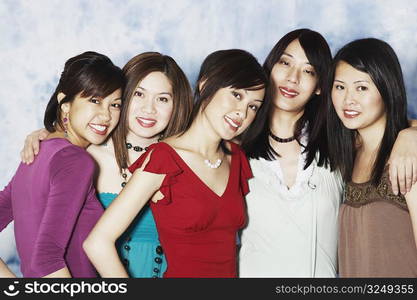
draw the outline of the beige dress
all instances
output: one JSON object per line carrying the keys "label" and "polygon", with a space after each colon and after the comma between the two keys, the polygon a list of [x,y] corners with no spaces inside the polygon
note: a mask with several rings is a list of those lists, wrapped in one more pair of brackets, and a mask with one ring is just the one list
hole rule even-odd
{"label": "beige dress", "polygon": [[376,188],[369,183],[356,184],[351,182],[346,185],[345,200],[340,209],[339,218],[340,224],[339,255],[339,269],[340,277],[417,277],[417,250],[414,239],[411,221],[405,198],[401,196],[395,196],[392,192],[388,177],[388,169],[386,168],[380,183]]}

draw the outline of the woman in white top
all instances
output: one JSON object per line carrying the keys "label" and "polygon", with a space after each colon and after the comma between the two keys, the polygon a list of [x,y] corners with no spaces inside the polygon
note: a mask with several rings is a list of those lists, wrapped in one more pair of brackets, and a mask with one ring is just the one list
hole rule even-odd
{"label": "woman in white top", "polygon": [[[250,130],[242,136],[242,146],[249,158],[254,178],[249,181],[250,193],[246,196],[249,221],[242,233],[239,266],[240,277],[335,277],[337,273],[337,221],[339,206],[342,200],[343,182],[339,173],[332,172],[328,161],[327,136],[325,128],[326,108],[322,93],[325,89],[326,75],[331,63],[331,54],[328,44],[319,33],[306,29],[299,29],[286,34],[272,49],[264,64],[264,68],[270,76],[271,84],[266,96],[272,98],[270,118],[265,123],[261,132]],[[397,146],[397,157],[401,157],[408,145]],[[409,189],[412,183],[408,182],[405,189]]]}

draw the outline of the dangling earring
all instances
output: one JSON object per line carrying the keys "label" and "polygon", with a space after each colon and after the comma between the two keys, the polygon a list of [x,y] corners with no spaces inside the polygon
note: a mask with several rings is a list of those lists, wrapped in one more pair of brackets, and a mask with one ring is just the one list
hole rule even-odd
{"label": "dangling earring", "polygon": [[64,130],[65,134],[64,133],[65,138],[68,138],[68,129],[67,125],[68,121],[68,114],[66,113],[63,119]]}

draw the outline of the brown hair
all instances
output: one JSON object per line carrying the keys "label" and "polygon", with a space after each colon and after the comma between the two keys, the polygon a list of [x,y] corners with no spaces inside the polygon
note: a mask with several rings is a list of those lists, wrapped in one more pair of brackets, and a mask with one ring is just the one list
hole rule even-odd
{"label": "brown hair", "polygon": [[123,71],[127,79],[127,83],[123,94],[123,98],[125,103],[122,108],[119,125],[115,130],[112,136],[115,152],[116,160],[120,169],[127,168],[130,163],[128,159],[128,153],[126,147],[126,138],[128,131],[128,115],[130,103],[138,84],[142,80],[149,74],[153,72],[161,72],[166,75],[172,86],[173,94],[173,111],[169,122],[166,128],[163,132],[163,137],[168,137],[182,132],[185,128],[190,117],[193,105],[192,93],[190,85],[184,73],[172,57],[155,52],[145,52],[134,57],[124,66]]}

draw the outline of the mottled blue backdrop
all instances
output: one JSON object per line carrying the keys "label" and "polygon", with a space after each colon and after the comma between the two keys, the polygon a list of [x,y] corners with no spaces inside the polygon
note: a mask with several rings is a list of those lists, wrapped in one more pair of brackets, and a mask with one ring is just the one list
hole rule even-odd
{"label": "mottled blue backdrop", "polygon": [[[6,185],[19,163],[19,152],[26,134],[42,126],[44,108],[55,86],[66,59],[87,50],[92,50],[106,54],[121,67],[133,56],[144,51],[158,51],[173,56],[193,82],[200,64],[206,55],[215,50],[230,48],[243,48],[253,53],[262,62],[273,45],[287,32],[300,27],[307,27],[321,32],[327,39],[333,52],[351,40],[364,37],[377,37],[390,43],[399,56],[404,72],[409,99],[409,116],[417,119],[417,2],[413,0],[320,0],[205,0],[201,1],[185,0],[122,1],[118,0],[46,0],[40,1],[0,0],[0,119],[4,121],[0,129],[0,188]],[[0,235],[0,256],[6,259],[12,259],[13,245],[7,232]]]}

